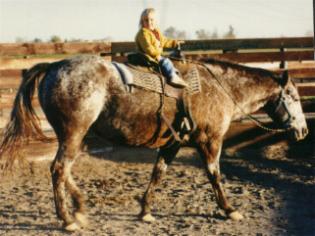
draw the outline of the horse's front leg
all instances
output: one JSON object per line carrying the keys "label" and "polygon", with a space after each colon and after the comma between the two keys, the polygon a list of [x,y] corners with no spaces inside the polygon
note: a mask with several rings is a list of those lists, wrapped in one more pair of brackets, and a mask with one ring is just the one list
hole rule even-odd
{"label": "horse's front leg", "polygon": [[159,183],[162,177],[165,173],[169,164],[171,163],[179,149],[179,145],[175,145],[169,148],[163,149],[159,151],[157,160],[155,164],[149,185],[145,193],[144,194],[142,201],[142,210],[140,214],[140,216],[143,221],[150,222],[154,221],[155,219],[151,214],[151,204],[155,188]]}
{"label": "horse's front leg", "polygon": [[201,157],[205,163],[207,176],[213,188],[217,202],[220,208],[224,210],[227,216],[234,220],[240,220],[244,217],[229,204],[225,194],[224,189],[221,182],[220,167],[219,163],[222,145],[222,139],[217,139],[210,142],[200,143],[198,148]]}

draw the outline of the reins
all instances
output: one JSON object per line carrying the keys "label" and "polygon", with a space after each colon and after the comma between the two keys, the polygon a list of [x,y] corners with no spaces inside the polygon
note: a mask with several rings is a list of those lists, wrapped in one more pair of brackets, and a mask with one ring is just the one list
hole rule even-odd
{"label": "reins", "polygon": [[217,76],[207,67],[205,63],[201,63],[197,61],[188,59],[183,59],[172,57],[170,57],[171,59],[184,62],[188,61],[188,62],[199,65],[205,68],[215,79],[223,90],[233,102],[238,109],[249,119],[257,126],[264,130],[271,132],[277,133],[284,132],[290,129],[287,128],[270,128],[268,127],[256,118],[249,114],[245,112],[239,104],[235,101],[227,90],[223,85]]}

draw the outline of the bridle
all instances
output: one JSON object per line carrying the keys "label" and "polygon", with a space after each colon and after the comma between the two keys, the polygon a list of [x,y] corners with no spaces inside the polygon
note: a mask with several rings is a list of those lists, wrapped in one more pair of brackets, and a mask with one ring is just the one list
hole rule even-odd
{"label": "bridle", "polygon": [[280,123],[287,129],[291,128],[290,127],[290,123],[296,119],[297,118],[293,115],[291,113],[289,109],[288,100],[285,94],[285,91],[282,87],[280,94],[280,96],[276,99],[275,103],[270,102],[267,106],[266,111],[275,121]]}

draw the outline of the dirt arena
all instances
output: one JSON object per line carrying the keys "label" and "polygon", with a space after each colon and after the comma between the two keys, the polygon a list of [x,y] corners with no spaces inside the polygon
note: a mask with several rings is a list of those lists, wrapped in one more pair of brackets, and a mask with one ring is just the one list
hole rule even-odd
{"label": "dirt arena", "polygon": [[[221,162],[224,185],[231,203],[243,214],[245,219],[239,223],[226,219],[222,211],[218,209],[211,187],[206,178],[203,167],[196,151],[191,148],[182,148],[167,173],[156,193],[153,208],[153,212],[157,219],[154,223],[145,223],[138,220],[140,209],[139,201],[148,185],[156,155],[155,151],[139,148],[131,148],[116,146],[103,146],[102,141],[89,140],[88,150],[80,155],[73,169],[74,176],[86,196],[90,223],[89,228],[71,235],[212,235],[315,235],[315,173],[314,140],[307,140],[299,144],[291,144],[281,141],[270,145],[244,149],[229,156],[229,149],[225,149]],[[34,144],[25,149],[29,159],[38,161],[25,164],[24,169],[17,169],[14,173],[1,177],[0,186],[0,235],[70,235],[61,229],[61,222],[55,217],[52,188],[49,169],[50,161],[54,154],[56,145]]]}

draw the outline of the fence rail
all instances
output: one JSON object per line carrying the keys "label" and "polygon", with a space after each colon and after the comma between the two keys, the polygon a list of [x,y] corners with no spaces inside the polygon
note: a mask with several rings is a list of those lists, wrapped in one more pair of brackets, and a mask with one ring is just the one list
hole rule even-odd
{"label": "fence rail", "polygon": [[[247,50],[252,49],[256,50],[259,49],[279,49],[283,48],[290,49],[298,49],[313,48],[313,37],[292,37],[290,38],[274,38],[238,39],[226,39],[204,40],[186,40],[182,47],[183,51],[203,51],[216,50],[231,51],[235,51],[247,49]],[[135,51],[136,47],[135,43],[131,42],[113,42],[111,48],[111,53],[126,53],[130,52]]]}
{"label": "fence rail", "polygon": [[68,54],[91,53],[106,53],[111,52],[111,43],[107,42],[102,43],[8,43],[0,44],[0,56],[15,56],[20,55],[27,56],[31,55],[50,54]]}

